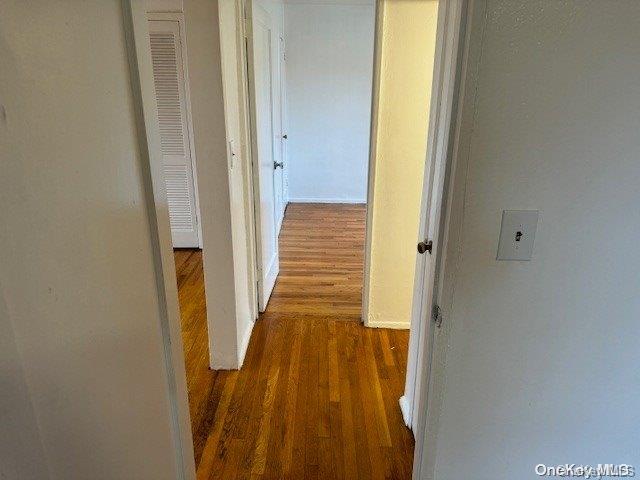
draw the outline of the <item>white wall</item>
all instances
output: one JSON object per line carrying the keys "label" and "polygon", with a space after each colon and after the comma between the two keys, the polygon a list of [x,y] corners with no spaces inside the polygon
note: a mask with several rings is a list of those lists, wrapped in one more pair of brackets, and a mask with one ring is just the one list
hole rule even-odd
{"label": "white wall", "polygon": [[[198,157],[197,167],[202,228],[204,273],[207,304],[210,364],[212,368],[235,369],[242,365],[257,309],[254,305],[253,290],[255,284],[251,251],[251,218],[244,202],[244,189],[249,187],[243,169],[244,146],[237,134],[235,140],[237,148],[236,169],[232,163],[225,129],[237,131],[239,119],[224,112],[230,108],[223,104],[223,69],[227,68],[227,84],[238,74],[229,63],[235,62],[236,48],[235,2],[208,0],[193,0],[184,6],[182,0],[145,0],[147,12],[175,12],[185,14],[186,45],[195,146]],[[230,90],[228,101],[237,109],[237,92]],[[226,171],[228,176],[219,175]]]}
{"label": "white wall", "polygon": [[[34,410],[29,391],[21,357],[15,339],[13,328],[3,296],[0,296],[0,369],[2,373],[0,380],[0,388],[2,392],[0,396],[0,423],[3,427],[3,433],[0,442],[0,478],[9,480],[22,479],[45,479],[49,478],[46,460]],[[0,291],[4,292],[4,287],[0,283]]]}
{"label": "white wall", "polygon": [[310,5],[286,4],[285,8],[286,62],[286,79],[288,114],[288,188],[290,201],[349,202],[366,202],[374,31],[374,5]]}
{"label": "white wall", "polygon": [[[244,59],[242,52],[243,33],[238,31],[239,18],[243,18],[240,6],[235,0],[219,0],[220,33],[226,125],[227,131],[229,175],[233,239],[237,326],[238,366],[242,365],[257,313],[257,305],[255,267],[255,250],[253,246],[253,214],[251,202],[251,165],[248,154],[248,140],[245,122],[246,105],[244,103],[244,77],[241,73],[241,63]],[[234,143],[235,156],[231,154],[229,141]]]}
{"label": "white wall", "polygon": [[237,199],[231,196],[232,190],[238,187],[239,179],[236,173],[229,170],[225,117],[223,98],[222,63],[219,27],[218,2],[213,0],[193,0],[185,3],[184,8],[187,38],[187,53],[198,178],[203,239],[203,255],[211,368],[238,369],[240,354],[239,332],[242,339],[252,318],[248,318],[248,289],[245,282],[246,276],[245,250],[243,210],[230,207],[233,200],[237,207]]}
{"label": "white wall", "polygon": [[[0,98],[3,106],[0,118],[0,205],[0,339],[0,392],[0,476],[4,479],[100,479],[131,478],[176,479],[178,470],[171,428],[170,396],[177,396],[168,384],[161,327],[163,305],[157,287],[156,253],[150,226],[153,222],[145,187],[145,171],[140,153],[123,25],[122,3],[118,0],[75,3],[48,0],[35,2],[4,2],[0,23]],[[176,308],[170,313],[177,324],[176,289],[165,301]],[[170,250],[168,221],[164,219],[164,251]],[[186,389],[177,393],[186,401]],[[180,338],[174,343],[181,350]]]}
{"label": "white wall", "polygon": [[369,213],[370,238],[366,318],[367,326],[405,328],[410,326],[419,224],[431,96],[438,4],[437,0],[388,0],[383,3],[382,38],[380,42],[380,56],[379,89],[377,105],[377,123],[375,139],[374,176],[370,194],[372,208]]}
{"label": "white wall", "polygon": [[[474,64],[479,58],[477,96],[472,85],[465,100],[466,120],[452,217],[463,221],[450,230],[462,241],[449,247],[451,257],[443,326],[436,339],[436,379],[440,400],[430,402],[432,425],[437,424],[437,442],[426,449],[436,453],[435,479],[534,479],[536,463],[630,463],[640,467],[640,382],[637,374],[640,363],[640,314],[638,233],[640,229],[639,159],[640,103],[637,80],[640,69],[640,4],[634,1],[607,2],[492,1],[479,3],[475,18],[483,25],[473,26]],[[539,209],[541,213],[531,262],[499,262],[495,259],[502,209]]]}

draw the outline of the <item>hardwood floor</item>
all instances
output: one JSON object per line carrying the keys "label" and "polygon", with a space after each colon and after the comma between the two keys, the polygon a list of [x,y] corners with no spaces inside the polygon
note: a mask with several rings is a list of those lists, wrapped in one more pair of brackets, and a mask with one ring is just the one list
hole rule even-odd
{"label": "hardwood floor", "polygon": [[349,205],[309,205],[291,204],[287,210],[280,239],[281,274],[266,312],[256,322],[243,368],[239,371],[210,371],[207,366],[206,313],[200,251],[175,251],[181,307],[191,415],[198,479],[410,479],[414,439],[403,423],[397,401],[403,391],[409,331],[364,328],[359,322],[364,234],[364,207]]}
{"label": "hardwood floor", "polygon": [[209,357],[206,306],[202,260],[202,252],[198,250],[182,250],[174,250],[181,317],[181,323],[190,413],[196,460],[209,431],[212,415],[212,396],[218,374],[209,368]]}
{"label": "hardwood floor", "polygon": [[338,320],[360,321],[363,279],[366,208],[362,205],[328,204],[289,204],[279,239],[280,271],[267,311],[271,314],[293,314],[296,318],[328,317]]}

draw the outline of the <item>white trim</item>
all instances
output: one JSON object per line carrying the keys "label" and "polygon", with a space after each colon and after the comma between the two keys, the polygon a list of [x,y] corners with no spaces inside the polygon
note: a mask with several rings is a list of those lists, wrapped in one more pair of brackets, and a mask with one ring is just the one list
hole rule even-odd
{"label": "white trim", "polygon": [[[227,129],[225,133],[228,147],[231,138],[235,141],[238,154],[235,161],[234,168],[241,168],[243,180],[243,188],[242,197],[246,238],[245,253],[247,260],[248,286],[250,294],[250,305],[251,320],[255,321],[258,317],[258,282],[259,274],[258,270],[255,213],[252,155],[252,141],[250,135],[250,127],[248,89],[247,54],[245,41],[247,37],[244,9],[244,0],[225,0],[232,3],[236,47],[235,66],[237,74],[237,105],[229,101],[225,80],[228,73],[223,66],[222,72],[223,80],[223,98],[225,110],[225,125],[229,124],[226,118],[229,114],[228,109],[237,106],[239,127],[238,138],[233,138]],[[219,0],[218,5],[219,22],[223,22],[223,0]],[[221,33],[220,40],[221,51],[228,47],[226,40]],[[228,165],[234,161],[230,158],[229,148],[227,148]],[[235,208],[232,202],[231,208]],[[241,162],[236,161],[240,158]]]}
{"label": "white trim", "polygon": [[368,319],[366,326],[370,328],[378,328],[401,329],[405,329],[405,330],[410,328],[410,322],[405,320],[404,321],[400,320],[394,320],[376,321]]}
{"label": "white trim", "polygon": [[[419,370],[422,356],[425,352],[423,342],[432,332],[430,314],[432,307],[432,284],[427,284],[427,278],[430,274],[429,269],[433,267],[438,249],[434,248],[431,255],[416,255],[410,330],[404,397],[408,407],[407,414],[410,428],[416,433],[418,429],[417,420],[413,414],[419,401],[421,376]],[[446,51],[445,44],[447,28],[446,19],[452,2],[448,1],[439,5],[434,56],[432,88],[429,110],[429,125],[427,135],[427,146],[423,184],[422,187],[418,238],[434,240],[428,236],[435,219],[431,218],[431,201],[435,166],[442,154],[438,149],[437,139],[439,134],[441,115],[441,104],[444,86],[443,71]]]}
{"label": "white trim", "polygon": [[435,472],[438,425],[442,407],[442,390],[444,386],[443,370],[447,352],[451,325],[447,318],[453,300],[455,280],[460,260],[459,249],[462,238],[462,223],[464,215],[465,182],[467,177],[470,136],[476,107],[475,102],[478,72],[484,38],[484,26],[486,22],[486,2],[470,0],[462,0],[466,7],[465,18],[461,26],[464,34],[460,67],[460,82],[456,96],[457,108],[452,142],[450,146],[450,171],[446,183],[446,206],[441,228],[443,236],[440,242],[442,254],[438,277],[438,302],[445,316],[443,326],[433,342],[433,365],[438,367],[429,378],[426,398],[422,455],[422,478],[434,479]]}
{"label": "white trim", "polygon": [[383,24],[384,16],[384,0],[376,0],[375,5],[374,48],[373,57],[372,86],[370,132],[369,159],[368,169],[365,232],[365,241],[364,262],[361,319],[365,326],[370,326],[369,315],[370,280],[373,215],[376,159],[380,90],[380,74],[382,59]]}
{"label": "white trim", "polygon": [[196,474],[187,391],[176,277],[167,207],[166,190],[160,155],[160,139],[148,33],[147,18],[145,9],[146,3],[142,0],[122,0],[123,23],[130,74],[133,105],[135,115],[145,193],[145,201],[149,215],[149,226],[151,238],[159,309],[159,320],[164,348],[164,361],[167,380],[167,397],[171,410],[172,438],[175,450],[176,478],[183,480],[195,480]]}
{"label": "white trim", "polygon": [[[279,256],[275,256],[272,260],[268,267],[267,272],[265,278],[268,283],[264,287],[267,291],[272,292],[276,282],[278,276],[279,270]],[[263,301],[265,301],[262,311],[263,313],[266,309],[270,296]]]}
{"label": "white trim", "polygon": [[336,204],[366,204],[366,199],[344,198],[336,198],[314,197],[291,197],[288,203],[313,203]]}
{"label": "white trim", "polygon": [[[282,53],[280,78],[281,88],[281,115],[282,135],[288,135],[288,117],[286,83],[286,53],[287,49],[286,42],[284,38],[284,32],[283,30],[280,40],[281,38]],[[289,202],[288,175],[289,175],[288,146],[283,146],[282,161],[284,164],[282,171],[282,184],[283,208],[282,217],[286,212],[286,207]],[[285,20],[285,11],[283,7],[281,20],[284,30]],[[288,138],[284,140],[284,145],[288,142]]]}
{"label": "white trim", "polygon": [[411,424],[410,406],[406,396],[403,395],[399,400],[400,409],[402,414],[403,420],[406,426],[410,428]]}
{"label": "white trim", "polygon": [[258,270],[256,218],[255,210],[253,176],[253,155],[251,133],[251,125],[249,101],[248,62],[248,54],[247,47],[248,33],[246,29],[245,12],[245,0],[234,1],[236,7],[235,11],[238,48],[238,70],[239,74],[238,99],[240,110],[240,123],[242,156],[244,160],[243,173],[245,179],[244,204],[246,218],[247,232],[247,254],[249,262],[248,269],[250,277],[249,282],[251,286],[251,309],[253,320],[257,320],[259,313],[259,305],[258,282],[259,274]]}
{"label": "white trim", "polygon": [[238,358],[238,363],[240,369],[244,362],[245,357],[247,352],[253,330],[254,324],[252,320],[248,325],[244,333],[241,341],[239,345]]}
{"label": "white trim", "polygon": [[186,27],[183,13],[175,14],[179,25],[180,37],[183,59],[183,75],[185,83],[185,98],[187,118],[187,124],[189,131],[189,140],[191,152],[192,166],[192,172],[194,187],[197,226],[198,236],[199,248],[203,249],[202,227],[198,181],[197,155],[195,147],[194,132],[192,116],[191,97],[188,64],[188,49],[186,39]]}
{"label": "white trim", "polygon": [[[253,0],[244,0],[244,35],[246,39],[246,79],[245,102],[248,113],[248,131],[251,149],[251,174],[253,190],[253,205],[254,243],[256,255],[256,266],[258,301],[258,312],[265,311],[280,268],[279,253],[278,232],[276,233],[275,250],[275,257],[267,270],[266,285],[263,279],[262,267],[263,263],[262,254],[262,240],[260,184],[260,161],[258,157],[257,108],[256,99],[253,25],[254,13],[254,6],[272,21],[271,13],[258,4],[254,4]],[[273,155],[273,137],[271,143],[272,157]],[[273,32],[273,24],[269,25]],[[274,81],[271,75],[270,82]],[[270,86],[273,90],[273,82]],[[273,114],[273,103],[271,107]]]}
{"label": "white trim", "polygon": [[[286,144],[288,140],[284,138],[287,129],[285,123],[286,109],[285,100],[286,102],[285,67],[286,47],[284,39],[284,32],[280,31],[278,37],[278,47],[279,91],[280,129],[279,133],[280,141],[280,160],[283,164],[280,174],[281,182],[280,189],[281,209],[278,213],[276,232],[278,237],[280,233],[288,201],[288,194],[285,187],[288,174],[288,162],[286,158],[285,152],[288,148]],[[284,8],[283,11],[283,17],[281,21],[284,27]]]}
{"label": "white trim", "polygon": [[283,198],[283,208],[282,213],[279,218],[277,227],[278,237],[279,237],[282,227],[287,207],[290,202],[287,199],[286,202]]}
{"label": "white trim", "polygon": [[431,110],[427,156],[431,156],[428,175],[431,183],[430,192],[422,211],[427,216],[423,232],[431,232],[433,243],[433,259],[424,265],[425,285],[420,296],[420,327],[413,401],[411,406],[410,421],[414,428],[415,447],[412,480],[433,479],[435,469],[438,413],[434,407],[441,394],[442,384],[435,384],[432,372],[435,330],[431,315],[432,306],[436,301],[441,302],[444,256],[449,247],[445,245],[447,238],[449,212],[448,195],[455,173],[455,144],[460,116],[458,109],[459,84],[466,67],[468,42],[466,37],[467,15],[468,4],[474,0],[441,0],[439,8],[433,90],[437,98]]}

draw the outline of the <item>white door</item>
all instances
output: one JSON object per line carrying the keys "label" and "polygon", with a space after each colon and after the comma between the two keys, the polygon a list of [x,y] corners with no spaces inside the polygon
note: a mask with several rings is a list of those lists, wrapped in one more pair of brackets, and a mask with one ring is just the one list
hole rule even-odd
{"label": "white door", "polygon": [[194,171],[193,153],[190,137],[185,73],[179,21],[171,20],[149,20],[149,29],[153,72],[158,113],[161,147],[173,244],[177,248],[195,248],[201,246],[198,224],[198,215]]}
{"label": "white door", "polygon": [[440,224],[443,200],[446,163],[449,153],[449,139],[451,134],[456,71],[458,59],[458,32],[451,31],[445,36],[445,21],[458,26],[460,11],[455,1],[439,10],[436,45],[434,56],[434,76],[430,108],[426,163],[422,196],[419,233],[420,239],[423,243],[432,242],[430,250],[417,255],[414,293],[405,394],[401,401],[405,420],[417,436],[421,420],[420,415],[424,414],[425,390],[428,385],[423,385],[425,367],[429,368],[431,355],[435,320],[434,306],[437,302],[440,287],[437,275],[442,258],[438,253]]}
{"label": "white door", "polygon": [[277,146],[276,153],[276,162],[280,162],[280,166],[274,173],[275,196],[277,219],[277,231],[280,232],[284,216],[285,207],[284,186],[284,177],[286,153],[285,112],[285,58],[284,39],[279,36],[277,44],[277,62],[275,66],[278,72],[278,98],[274,109],[278,111],[278,129],[275,140]]}
{"label": "white door", "polygon": [[274,127],[273,98],[274,94],[272,46],[277,39],[273,31],[271,17],[265,9],[254,3],[250,10],[251,24],[249,47],[249,80],[250,86],[254,176],[257,242],[258,270],[258,290],[259,310],[264,312],[274,286],[279,270],[278,233],[275,181],[275,135],[278,131]]}
{"label": "white door", "polygon": [[[455,135],[454,128],[459,122],[458,113],[454,109],[455,86],[461,52],[458,47],[461,39],[464,0],[456,0],[443,3],[443,7],[438,12],[433,84],[430,108],[426,165],[421,206],[420,241],[419,250],[423,253],[418,255],[414,288],[414,301],[411,325],[405,394],[401,402],[405,418],[412,429],[416,440],[412,479],[423,478],[423,469],[426,461],[425,444],[426,419],[435,329],[439,328],[442,317],[438,314],[442,288],[440,275],[442,268],[443,256],[439,249],[445,245],[441,230],[448,220],[443,209],[448,160],[456,157],[456,153],[450,149],[450,136]],[[451,165],[449,175],[456,169]]]}

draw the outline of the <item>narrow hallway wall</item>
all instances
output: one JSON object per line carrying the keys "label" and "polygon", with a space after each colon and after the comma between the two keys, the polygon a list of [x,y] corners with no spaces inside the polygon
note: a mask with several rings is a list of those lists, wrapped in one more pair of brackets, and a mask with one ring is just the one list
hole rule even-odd
{"label": "narrow hallway wall", "polygon": [[438,4],[436,0],[393,0],[384,2],[383,29],[376,141],[375,176],[373,187],[373,215],[371,229],[371,246],[367,321],[370,326],[409,328],[412,300],[416,248],[429,116]]}
{"label": "narrow hallway wall", "polygon": [[373,5],[350,5],[346,1],[340,5],[285,4],[285,32],[287,44],[286,75],[288,124],[289,198],[291,202],[366,203],[370,121],[375,9]]}

